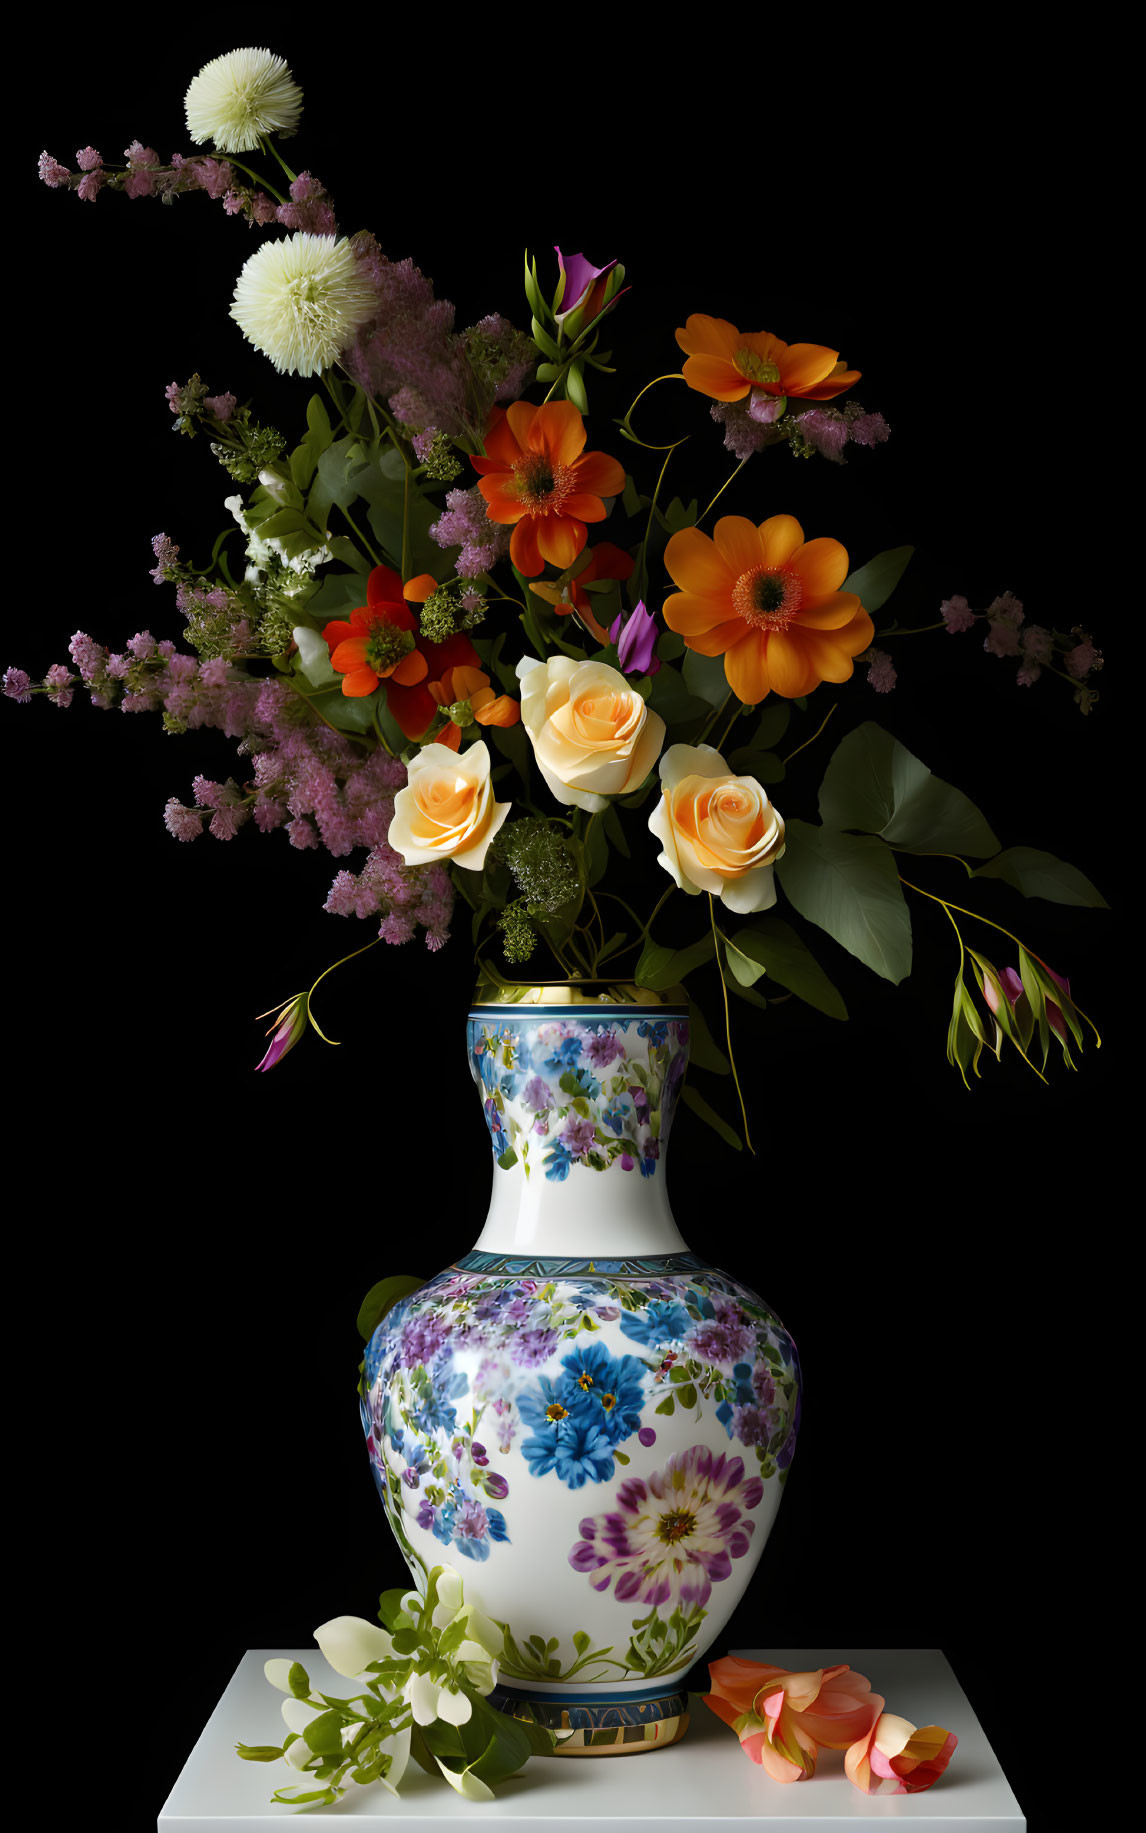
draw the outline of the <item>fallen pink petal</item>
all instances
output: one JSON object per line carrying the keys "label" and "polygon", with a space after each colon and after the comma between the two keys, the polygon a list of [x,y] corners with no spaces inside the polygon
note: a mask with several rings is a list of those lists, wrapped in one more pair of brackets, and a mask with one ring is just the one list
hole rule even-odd
{"label": "fallen pink petal", "polygon": [[884,1795],[922,1792],[931,1787],[947,1768],[958,1741],[956,1735],[939,1726],[916,1727],[907,1720],[894,1714],[882,1713],[867,1734],[855,1742],[845,1753],[845,1771],[850,1781],[863,1793]]}

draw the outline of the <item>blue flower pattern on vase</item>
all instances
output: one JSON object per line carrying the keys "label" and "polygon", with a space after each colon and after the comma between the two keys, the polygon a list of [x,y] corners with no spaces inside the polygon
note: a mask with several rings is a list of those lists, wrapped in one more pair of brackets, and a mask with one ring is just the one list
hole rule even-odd
{"label": "blue flower pattern on vase", "polygon": [[793,1343],[761,1300],[718,1272],[691,1271],[627,1280],[620,1273],[549,1277],[540,1268],[527,1274],[450,1270],[393,1307],[365,1349],[368,1390],[361,1410],[375,1480],[401,1541],[409,1523],[455,1555],[482,1562],[513,1535],[513,1467],[502,1460],[519,1453],[519,1470],[572,1491],[609,1482],[664,1432],[664,1416],[715,1417],[761,1479],[783,1481],[792,1458],[799,1419],[798,1366]]}
{"label": "blue flower pattern on vase", "polygon": [[636,1171],[643,1178],[655,1177],[685,1074],[689,1026],[684,1017],[629,1019],[595,1014],[590,1007],[574,1007],[567,1016],[549,1017],[511,1008],[495,1020],[472,1016],[469,1023],[471,1065],[482,1096],[494,1156],[503,1171],[520,1162],[527,1178],[539,1162],[548,1181],[565,1182],[573,1169]]}

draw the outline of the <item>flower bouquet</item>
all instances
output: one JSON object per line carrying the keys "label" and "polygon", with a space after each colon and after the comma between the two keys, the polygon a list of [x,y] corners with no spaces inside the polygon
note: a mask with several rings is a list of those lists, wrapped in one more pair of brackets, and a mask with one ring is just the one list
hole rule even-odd
{"label": "flower bouquet", "polygon": [[[363,956],[339,976],[360,1009],[358,1049],[373,1051],[379,1004],[393,1032],[430,995],[481,978],[502,992],[527,981],[623,978],[653,989],[684,985],[694,1025],[687,1102],[729,1144],[769,1142],[778,1106],[795,1105],[791,1064],[818,1068],[849,1010],[887,1011],[882,994],[945,981],[917,1023],[921,1049],[945,1054],[952,1112],[991,1054],[1013,1055],[1015,1071],[1035,1080],[1075,1063],[1096,1016],[1077,960],[1063,958],[1071,908],[1102,903],[1090,880],[1058,857],[1072,839],[1028,832],[1011,802],[1014,770],[994,780],[974,753],[998,737],[1000,682],[1026,719],[1028,703],[1061,694],[1062,754],[1081,754],[1103,714],[1094,704],[1102,660],[1090,606],[1025,611],[1011,594],[977,576],[973,527],[960,530],[963,575],[914,586],[926,558],[873,506],[908,420],[821,288],[791,288],[786,311],[719,261],[696,259],[670,303],[654,284],[655,263],[593,225],[568,237],[536,209],[522,217],[537,242],[518,281],[519,227],[499,225],[515,251],[493,269],[451,259],[413,204],[402,235],[357,191],[344,209],[335,147],[312,157],[334,197],[295,158],[291,132],[307,125],[292,73],[259,65],[246,88],[218,72],[187,101],[185,152],[179,157],[133,142],[121,161],[93,147],[44,159],[35,234],[58,245],[122,207],[196,250],[177,279],[203,350],[157,377],[155,412],[176,431],[165,465],[183,500],[162,510],[168,480],[136,476],[161,614],[127,614],[133,588],[90,577],[52,648],[23,628],[4,681],[8,697],[155,715],[131,724],[134,744],[155,744],[172,840],[238,840],[226,864],[255,896],[242,846],[297,858],[297,922],[284,915],[287,899],[269,897],[222,970],[198,978],[197,999],[233,1014],[272,1005],[261,1067],[271,1069],[309,1031],[348,1039],[346,1053],[300,1052],[267,1081],[278,1138],[306,1112],[306,1176],[326,1179],[332,1122],[318,1101],[352,1110],[344,1059],[356,1048],[306,927],[311,906],[351,920]],[[194,944],[177,928],[177,898],[147,913],[181,935],[183,974],[131,1002],[194,1050],[188,993],[210,937]],[[963,668],[968,676],[959,722],[946,729],[912,683]],[[744,1058],[754,1038],[788,1052],[782,1089]],[[135,393],[115,404],[125,452],[145,417]],[[444,292],[482,292],[456,314],[424,271],[432,267]],[[84,732],[81,769],[92,769],[105,735]],[[298,959],[298,973],[261,993],[267,974]],[[574,1138],[585,1163],[602,1143]]]}
{"label": "flower bouquet", "polygon": [[[913,555],[906,545],[854,561],[837,536],[788,512],[784,491],[790,457],[824,468],[887,441],[888,422],[855,399],[860,375],[834,349],[696,310],[675,331],[678,363],[636,386],[623,415],[597,418],[588,397],[614,369],[608,342],[615,312],[633,309],[623,265],[556,251],[553,263],[526,253],[521,324],[495,310],[464,329],[413,259],[392,260],[369,229],[344,234],[326,184],[289,166],[282,149],[299,127],[303,94],[280,57],[249,48],[209,61],[189,85],[184,108],[194,152],[164,160],[137,141],[114,166],[88,145],[71,168],[44,152],[42,181],[91,205],[106,191],[172,205],[195,193],[246,220],[258,242],[236,276],[230,318],[278,371],[312,386],[294,437],[195,374],[165,390],[176,431],[205,445],[226,476],[228,520],[201,566],[166,532],[152,538],[153,580],[174,590],[183,643],[141,629],[116,648],[80,630],[42,677],[9,665],[4,693],[66,705],[84,688],[98,707],[156,714],[170,733],[213,727],[237,743],[235,773],[194,776],[190,801],[172,794],[164,818],[175,841],[232,840],[245,825],[342,859],[324,908],[369,923],[373,945],[442,947],[459,925],[487,981],[630,979],[649,990],[686,986],[693,1014],[695,1083],[683,1097],[732,1146],[752,1138],[735,1062],[733,1007],[748,1026],[774,989],[841,1020],[847,1007],[816,951],[824,934],[880,977],[897,984],[912,970],[911,898],[930,901],[949,917],[957,947],[946,1056],[964,1083],[1007,1044],[1043,1078],[1052,1049],[1071,1066],[1093,1024],[1034,940],[914,881],[912,860],[944,855],[966,874],[1069,905],[1105,902],[1081,871],[1042,849],[1001,843],[984,812],[907,748],[853,694],[857,660],[879,694],[897,679],[889,640],[913,633],[885,610]],[[1017,658],[1020,684],[1052,670],[1088,712],[1103,659],[1088,630],[1035,624],[1007,592],[979,611],[954,594],[927,627],[951,636],[980,626],[989,652]],[[314,995],[330,970],[274,1007],[261,1069],[274,1068],[310,1028],[324,1038]],[[708,421],[735,462],[706,502],[693,488],[684,447]],[[650,393],[673,387],[681,432],[668,441],[647,438]],[[783,814],[792,778],[818,796],[816,820]],[[660,914],[672,899],[684,940],[668,942]],[[605,1165],[598,1140],[575,1147]]]}

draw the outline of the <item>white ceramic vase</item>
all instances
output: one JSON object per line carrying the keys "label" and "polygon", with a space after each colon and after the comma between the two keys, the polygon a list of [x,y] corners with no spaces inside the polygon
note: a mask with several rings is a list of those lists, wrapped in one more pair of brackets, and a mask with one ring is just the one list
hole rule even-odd
{"label": "white ceramic vase", "polygon": [[561,1754],[619,1754],[664,1747],[687,1726],[686,1673],[719,1636],[757,1565],[775,1515],[799,1424],[799,1370],[794,1344],[762,1299],[685,1245],[667,1200],[664,1150],[688,1055],[688,1007],[645,992],[589,984],[517,990],[512,1002],[476,1004],[469,1017],[469,1051],[494,1150],[493,1189],[487,1222],[473,1250],[387,1313],[367,1348],[363,1419],[374,1476],[414,1578],[436,1564],[456,1565],[470,1597],[507,1630],[496,1704],[533,1713],[568,1733]]}

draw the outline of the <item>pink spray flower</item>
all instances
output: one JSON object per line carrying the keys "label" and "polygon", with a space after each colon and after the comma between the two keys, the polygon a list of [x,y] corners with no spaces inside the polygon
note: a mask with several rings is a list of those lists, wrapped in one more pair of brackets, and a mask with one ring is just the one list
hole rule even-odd
{"label": "pink spray flower", "polygon": [[845,1664],[801,1673],[730,1656],[709,1664],[712,1692],[703,1696],[710,1708],[736,1731],[747,1755],[778,1782],[806,1780],[815,1774],[818,1748],[849,1749],[866,1738],[882,1712],[884,1700],[870,1691],[870,1682]]}
{"label": "pink spray flower", "polygon": [[895,1714],[881,1713],[869,1731],[848,1749],[845,1756],[845,1772],[856,1787],[866,1794],[898,1794],[922,1792],[933,1784],[946,1768],[958,1742],[956,1735],[938,1726],[918,1728]]}

